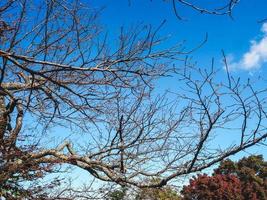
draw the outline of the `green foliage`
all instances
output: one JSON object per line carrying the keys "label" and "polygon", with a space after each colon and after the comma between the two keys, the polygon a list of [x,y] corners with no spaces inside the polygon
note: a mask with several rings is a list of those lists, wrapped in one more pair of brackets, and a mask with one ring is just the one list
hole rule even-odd
{"label": "green foliage", "polygon": [[[178,194],[174,189],[169,186],[165,186],[161,188],[146,188],[140,189],[135,199],[138,200],[180,200],[180,196]],[[150,180],[147,182],[154,183],[159,183],[161,179],[160,178],[156,178],[151,180]]]}
{"label": "green foliage", "polygon": [[168,186],[161,188],[150,188],[142,189],[136,197],[136,200],[181,200],[181,199],[177,192],[170,187]]}
{"label": "green foliage", "polygon": [[117,189],[113,191],[112,191],[109,193],[108,194],[106,198],[106,200],[121,200],[125,199],[127,190],[128,189],[124,187],[124,188]]}
{"label": "green foliage", "polygon": [[[168,186],[165,186],[161,188],[143,188],[138,190],[137,193],[132,190],[129,188],[125,188],[116,189],[108,193],[106,200],[126,200],[130,199],[141,200],[181,200],[181,199],[177,192],[172,187]],[[151,183],[156,183],[161,180],[158,178],[154,179],[149,181]]]}

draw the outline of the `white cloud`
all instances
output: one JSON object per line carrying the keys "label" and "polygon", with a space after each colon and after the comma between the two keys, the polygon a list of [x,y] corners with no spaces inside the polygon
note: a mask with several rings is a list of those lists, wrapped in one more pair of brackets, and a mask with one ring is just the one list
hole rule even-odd
{"label": "white cloud", "polygon": [[229,68],[230,70],[234,70],[241,69],[250,71],[256,69],[260,68],[262,64],[267,63],[267,23],[264,23],[262,26],[261,30],[263,33],[263,37],[258,41],[253,40],[251,43],[249,51],[245,53],[239,61],[235,62],[234,63],[233,58],[234,57],[230,56],[231,57],[228,61]]}

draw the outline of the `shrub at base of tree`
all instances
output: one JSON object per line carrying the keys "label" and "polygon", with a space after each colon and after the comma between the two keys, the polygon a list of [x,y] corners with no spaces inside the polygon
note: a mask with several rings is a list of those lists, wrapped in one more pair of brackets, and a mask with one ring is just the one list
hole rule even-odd
{"label": "shrub at base of tree", "polygon": [[184,186],[182,192],[184,200],[214,200],[212,199],[221,200],[263,200],[267,199],[267,178],[266,174],[267,170],[267,162],[262,159],[264,158],[260,155],[254,155],[243,158],[237,162],[234,162],[228,159],[220,163],[220,166],[214,170],[214,174],[211,176],[205,175],[198,175],[190,180],[190,184],[188,186]]}
{"label": "shrub at base of tree", "polygon": [[184,186],[182,193],[184,196],[184,200],[194,200],[192,199],[201,200],[213,200],[215,196],[217,200],[242,200],[242,188],[240,180],[234,175],[225,175],[217,174],[211,177],[205,174],[203,175],[198,175],[190,180],[190,185],[186,186]]}

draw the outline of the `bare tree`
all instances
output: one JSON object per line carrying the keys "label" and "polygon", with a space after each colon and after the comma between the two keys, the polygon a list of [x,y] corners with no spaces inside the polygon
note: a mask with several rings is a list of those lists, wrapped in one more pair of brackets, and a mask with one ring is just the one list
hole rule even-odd
{"label": "bare tree", "polygon": [[184,18],[179,14],[179,10],[177,7],[178,4],[182,9],[182,7],[186,7],[202,14],[213,15],[223,16],[224,15],[230,15],[228,16],[232,17],[232,12],[234,8],[240,1],[241,0],[224,0],[220,2],[210,3],[212,5],[208,6],[207,5],[207,4],[199,2],[197,3],[193,1],[181,0],[171,0],[171,4],[172,2],[174,12],[177,18],[181,20]]}
{"label": "bare tree", "polygon": [[[189,10],[197,12],[201,14],[212,15],[223,16],[227,15],[231,17],[232,19],[232,14],[235,7],[239,4],[240,0],[226,0],[211,2],[210,1],[208,6],[208,3],[203,1],[196,2],[192,0],[161,0],[163,1],[171,4],[175,15],[177,19],[182,20],[187,19],[179,12],[185,10],[182,8],[188,8]],[[132,0],[128,0],[130,6],[132,2],[135,2]],[[153,0],[149,1],[153,2]]]}
{"label": "bare tree", "polygon": [[[212,65],[210,70],[200,69],[187,63],[186,55],[191,51],[185,51],[181,44],[164,50],[160,45],[164,39],[157,36],[161,25],[154,30],[148,26],[134,28],[128,31],[122,29],[117,41],[109,40],[99,25],[96,11],[92,8],[86,8],[78,1],[50,1],[10,0],[0,2],[0,31],[1,35],[0,62],[1,69],[0,84],[1,88],[0,99],[0,183],[5,190],[18,189],[17,181],[33,181],[55,171],[62,164],[68,164],[85,170],[98,180],[119,184],[123,186],[158,187],[165,185],[171,180],[207,168],[229,156],[262,142],[267,136],[265,125],[266,124],[265,89],[257,89],[251,81],[245,83],[229,74],[226,61],[226,77],[223,81],[217,80],[218,71]],[[179,81],[177,93],[173,101],[168,99],[169,93],[158,94],[154,80],[171,74],[176,76]],[[52,137],[51,129],[55,127],[64,127],[79,135],[77,140],[73,139],[57,141],[58,147],[42,143]],[[215,138],[230,134],[229,144],[223,144]],[[160,176],[160,181],[153,183],[142,182],[143,180]],[[172,65],[180,61],[184,62],[184,67],[177,68]],[[69,188],[64,191],[76,191]],[[25,196],[34,195],[34,191]],[[7,192],[3,196],[13,195]]]}
{"label": "bare tree", "polygon": [[[92,129],[100,130],[101,123],[105,122],[107,106],[124,91],[128,91],[130,95],[145,95],[151,88],[152,80],[167,73],[170,69],[159,58],[168,60],[177,58],[181,49],[179,45],[170,49],[156,50],[162,39],[156,36],[158,29],[154,30],[148,26],[135,27],[128,32],[122,29],[117,41],[109,45],[107,35],[102,31],[97,19],[98,11],[81,5],[79,1],[18,1],[1,1],[1,48],[0,52],[1,60],[1,75],[0,79],[1,87],[1,113],[0,117],[1,125],[0,131],[1,157],[1,185],[7,184],[6,188],[14,187],[17,191],[17,179],[28,180],[33,180],[41,177],[45,174],[54,171],[54,164],[66,163],[78,165],[98,177],[95,167],[101,171],[110,173],[105,169],[114,166],[94,160],[91,167],[82,161],[84,156],[77,156],[72,148],[71,143],[66,141],[54,149],[46,150],[47,146],[40,144],[42,139],[45,138],[51,127],[57,126],[72,127],[77,127],[83,132],[88,132],[87,140],[91,143],[90,149],[97,150],[100,146],[99,138],[107,133],[93,133]],[[68,154],[64,155],[64,149],[69,150]],[[87,157],[86,161],[92,160]]]}

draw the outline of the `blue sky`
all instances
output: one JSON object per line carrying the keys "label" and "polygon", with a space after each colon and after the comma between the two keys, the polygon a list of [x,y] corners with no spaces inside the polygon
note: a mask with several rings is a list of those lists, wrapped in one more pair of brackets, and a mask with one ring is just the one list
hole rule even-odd
{"label": "blue sky", "polygon": [[[222,61],[222,55],[221,50],[225,51],[231,71],[234,76],[239,76],[244,79],[257,75],[263,75],[266,73],[267,59],[267,25],[258,21],[267,18],[267,0],[261,0],[254,1],[248,0],[241,0],[233,12],[233,19],[228,16],[218,16],[204,15],[184,7],[177,6],[178,13],[187,20],[178,20],[173,11],[171,1],[153,0],[131,0],[131,4],[126,0],[92,0],[91,2],[94,8],[100,8],[104,7],[100,20],[104,25],[104,29],[108,31],[110,35],[116,35],[121,26],[128,27],[142,23],[151,25],[157,27],[164,20],[168,20],[160,32],[161,35],[171,35],[171,39],[165,45],[172,45],[177,42],[185,40],[187,49],[195,47],[204,39],[206,33],[208,33],[208,40],[203,47],[192,53],[193,59],[198,63],[200,67],[206,68],[210,66],[211,58],[215,58],[216,67],[223,68]],[[253,153],[263,153],[266,160],[267,156],[267,147],[252,147],[248,152]],[[234,157],[239,158],[247,153],[241,153]],[[227,77],[223,73],[220,79],[223,80]],[[169,85],[170,82],[165,81],[165,86]],[[212,0],[204,0],[208,3]]]}
{"label": "blue sky", "polygon": [[[266,0],[259,0],[255,1],[247,0],[241,0],[237,7],[234,10],[232,19],[226,16],[214,16],[201,14],[184,7],[179,6],[177,7],[179,14],[187,20],[180,20],[176,19],[172,6],[171,1],[153,0],[131,0],[130,6],[128,0],[92,0],[93,6],[96,8],[105,7],[100,20],[105,24],[105,28],[111,33],[118,31],[121,26],[128,26],[141,23],[150,24],[156,27],[166,18],[167,22],[159,34],[166,35],[172,34],[172,42],[186,40],[186,47],[191,48],[195,46],[204,39],[206,33],[208,33],[208,41],[205,46],[193,54],[195,58],[199,63],[204,64],[210,63],[210,57],[221,58],[221,49],[224,49],[227,55],[230,55],[238,60],[245,52],[249,50],[251,40],[259,40],[261,36],[261,31],[260,31],[262,24],[257,22],[267,17],[266,9],[267,5]],[[211,0],[204,0],[208,3]]]}
{"label": "blue sky", "polygon": [[[163,20],[167,20],[159,35],[170,35],[170,40],[166,42],[166,46],[174,44],[185,40],[187,49],[195,48],[204,38],[207,32],[208,36],[208,41],[203,47],[192,53],[194,60],[198,62],[200,67],[209,67],[211,62],[211,58],[214,57],[218,67],[223,67],[221,61],[222,57],[221,50],[223,49],[226,53],[233,69],[232,72],[236,75],[245,78],[258,74],[262,75],[267,72],[267,25],[257,22],[267,17],[267,0],[241,0],[237,7],[233,10],[233,19],[227,16],[219,16],[203,15],[184,7],[178,6],[177,8],[182,17],[186,18],[186,20],[178,20],[175,15],[171,4],[171,0],[167,1],[159,0],[131,0],[131,4],[126,0],[89,0],[93,8],[99,9],[104,7],[100,20],[105,30],[109,32],[109,35],[114,36],[119,32],[121,26],[129,27],[140,24],[150,24],[155,27],[159,26]],[[77,185],[87,181],[90,176],[81,170],[77,169],[76,173],[77,177]],[[248,152],[261,153],[267,160],[267,147],[262,146],[260,147],[254,147]],[[68,132],[63,135],[64,129],[57,129],[51,136],[60,139],[58,135],[62,133],[62,137],[69,134]],[[245,55],[255,58],[249,63],[245,69],[238,66],[247,62]],[[234,158],[239,158],[247,153],[241,153]],[[166,81],[164,83],[166,87],[171,83]],[[215,0],[201,0],[208,2]],[[87,4],[88,0],[82,0]],[[228,139],[224,138],[225,142]]]}
{"label": "blue sky", "polygon": [[[265,65],[267,61],[264,49],[256,48],[256,55],[261,56],[261,67],[252,67],[244,69],[241,67],[235,67],[239,64],[244,62],[243,56],[247,53],[252,53],[248,55],[254,55],[252,41],[254,41],[254,47],[262,43],[265,37],[265,33],[261,30],[265,28],[263,23],[258,23],[258,21],[267,17],[267,0],[261,0],[254,1],[250,0],[242,0],[238,5],[233,12],[233,19],[227,16],[217,16],[203,15],[189,9],[182,7],[177,8],[180,14],[188,20],[182,21],[176,18],[171,4],[160,0],[131,0],[131,6],[127,0],[91,0],[92,6],[97,9],[104,7],[100,20],[105,30],[109,32],[109,35],[114,36],[119,32],[121,26],[129,27],[133,25],[137,25],[141,23],[146,24],[150,24],[156,28],[164,20],[168,20],[160,32],[161,35],[171,35],[171,39],[165,45],[172,45],[176,42],[186,40],[186,47],[189,49],[198,45],[204,38],[206,33],[208,33],[208,41],[203,47],[192,53],[194,60],[198,62],[201,67],[209,67],[212,57],[214,57],[218,66],[216,67],[223,67],[221,61],[222,57],[221,50],[225,51],[229,59],[234,59],[229,63],[233,68],[232,73],[238,76],[245,78],[258,74],[262,74],[266,73]],[[262,153],[267,160],[267,147],[252,147],[248,152],[253,153]],[[87,180],[88,176],[77,169],[77,179],[78,185],[82,182]],[[243,152],[234,157],[236,159],[248,154]],[[233,137],[228,135],[224,140],[226,141],[228,137]],[[169,85],[166,81],[164,85]]]}

